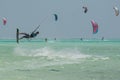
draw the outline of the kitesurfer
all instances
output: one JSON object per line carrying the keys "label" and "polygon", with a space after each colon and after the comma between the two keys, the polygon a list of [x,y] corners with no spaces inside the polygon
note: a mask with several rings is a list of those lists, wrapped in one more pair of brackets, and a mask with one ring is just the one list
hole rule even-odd
{"label": "kitesurfer", "polygon": [[39,31],[35,32],[30,33],[32,34],[24,33],[20,33],[18,34],[25,35],[20,38],[19,39],[27,38],[27,39],[36,37],[39,33]]}
{"label": "kitesurfer", "polygon": [[45,38],[45,42],[47,42],[47,40],[49,39]]}
{"label": "kitesurfer", "polygon": [[18,39],[28,38],[27,39],[36,37],[39,33],[40,32],[36,30],[41,26],[39,25],[31,34],[25,33],[20,33],[18,34],[25,35]]}

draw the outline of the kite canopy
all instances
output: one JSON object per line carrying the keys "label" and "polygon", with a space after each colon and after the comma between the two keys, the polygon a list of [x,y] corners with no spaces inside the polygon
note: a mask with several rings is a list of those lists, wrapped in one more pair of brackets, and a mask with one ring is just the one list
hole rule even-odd
{"label": "kite canopy", "polygon": [[58,15],[56,14],[54,14],[55,20],[56,22],[58,19]]}
{"label": "kite canopy", "polygon": [[115,15],[118,16],[119,14],[119,10],[116,6],[112,8],[114,9],[115,12]]}
{"label": "kite canopy", "polygon": [[84,9],[84,13],[87,13],[88,9],[86,6],[81,7]]}
{"label": "kite canopy", "polygon": [[6,25],[7,21],[8,20],[4,17],[2,18],[3,22],[3,25]]}
{"label": "kite canopy", "polygon": [[93,29],[93,34],[96,34],[98,31],[98,24],[93,20],[91,20],[91,22]]}

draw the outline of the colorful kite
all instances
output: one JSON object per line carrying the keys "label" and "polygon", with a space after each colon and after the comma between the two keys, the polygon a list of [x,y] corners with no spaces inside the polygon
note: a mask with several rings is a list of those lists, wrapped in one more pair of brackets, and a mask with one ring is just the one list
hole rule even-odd
{"label": "colorful kite", "polygon": [[98,24],[93,20],[91,20],[92,25],[93,29],[93,34],[96,34],[98,31]]}

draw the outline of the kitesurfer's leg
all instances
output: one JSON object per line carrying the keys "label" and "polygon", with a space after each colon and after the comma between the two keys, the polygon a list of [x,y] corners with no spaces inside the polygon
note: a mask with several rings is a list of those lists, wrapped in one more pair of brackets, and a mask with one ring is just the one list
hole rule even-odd
{"label": "kitesurfer's leg", "polygon": [[30,34],[24,33],[20,33],[19,34],[24,35],[28,35]]}
{"label": "kitesurfer's leg", "polygon": [[19,38],[20,41],[22,39],[27,37],[23,36],[21,36],[23,37]]}
{"label": "kitesurfer's leg", "polygon": [[26,33],[20,33],[18,34],[25,35],[18,39],[20,40],[24,38],[30,38],[30,35]]}

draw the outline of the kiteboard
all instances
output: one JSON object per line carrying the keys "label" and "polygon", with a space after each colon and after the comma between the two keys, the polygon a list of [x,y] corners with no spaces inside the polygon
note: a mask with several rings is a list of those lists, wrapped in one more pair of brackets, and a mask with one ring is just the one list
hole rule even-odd
{"label": "kiteboard", "polygon": [[16,42],[19,43],[19,29],[17,27],[16,32]]}

